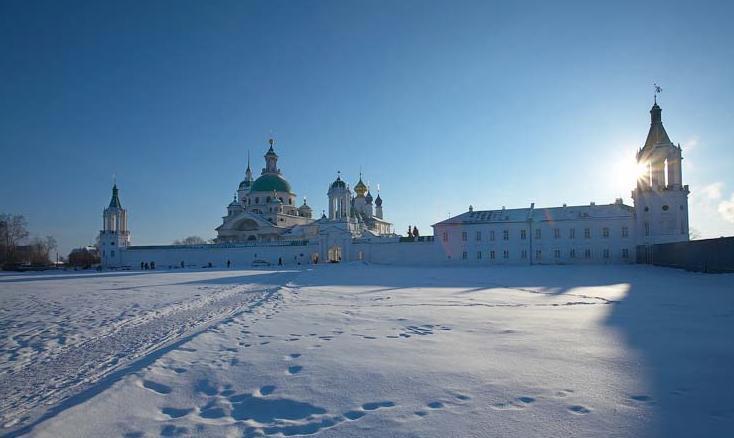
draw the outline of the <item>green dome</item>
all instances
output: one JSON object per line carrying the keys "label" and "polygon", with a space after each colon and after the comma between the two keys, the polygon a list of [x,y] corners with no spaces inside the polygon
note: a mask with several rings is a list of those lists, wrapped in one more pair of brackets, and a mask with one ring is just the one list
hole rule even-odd
{"label": "green dome", "polygon": [[251,188],[251,192],[271,192],[274,190],[277,192],[285,192],[292,193],[290,184],[282,176],[275,174],[264,174],[255,180]]}

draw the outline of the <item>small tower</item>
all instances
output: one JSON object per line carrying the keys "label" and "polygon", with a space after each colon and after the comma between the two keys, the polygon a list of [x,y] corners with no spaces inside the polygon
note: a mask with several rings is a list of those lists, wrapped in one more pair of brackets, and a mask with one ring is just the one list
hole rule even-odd
{"label": "small tower", "polygon": [[[372,198],[369,194],[369,190],[366,184],[362,181],[361,171],[359,181],[355,184],[354,189],[356,195],[353,200],[353,208],[357,216],[361,216],[365,218],[372,216]],[[366,196],[369,195],[369,198]]]}
{"label": "small tower", "polygon": [[228,206],[227,208],[229,217],[232,217],[243,211],[243,207],[237,199],[237,194],[235,194],[232,201]]}
{"label": "small tower", "polygon": [[378,194],[374,201],[375,205],[375,217],[380,218],[378,219],[383,219],[383,210],[382,205],[383,201],[381,197],[379,191]]}
{"label": "small tower", "polygon": [[121,251],[129,245],[130,241],[130,234],[127,228],[127,219],[126,210],[121,207],[118,188],[115,183],[112,190],[112,197],[108,207],[103,210],[103,228],[100,232],[99,238],[98,249],[101,259],[102,266],[109,267],[122,265],[122,260]]}
{"label": "small tower", "polygon": [[651,125],[645,144],[637,153],[637,162],[639,167],[644,170],[643,175],[638,178],[637,186],[632,192],[635,209],[636,233],[637,243],[648,244],[684,241],[689,240],[688,205],[689,186],[682,184],[682,148],[673,144],[663,126],[661,114],[662,110],[655,100],[650,112],[651,116]]}
{"label": "small tower", "polygon": [[307,204],[306,198],[304,196],[303,203],[298,209],[299,215],[299,216],[309,218],[313,217],[312,216],[312,211],[311,207]]}
{"label": "small tower", "polygon": [[268,141],[270,146],[267,152],[264,157],[266,161],[266,167],[262,170],[262,174],[271,173],[280,174],[280,170],[277,168],[277,164],[278,156],[275,152],[273,148],[274,143],[274,139],[270,138]]}
{"label": "small tower", "polygon": [[329,201],[329,219],[334,220],[345,220],[350,217],[351,199],[351,192],[344,181],[342,181],[339,174],[337,179],[331,184],[327,194]]}
{"label": "small tower", "polygon": [[248,155],[247,167],[245,173],[245,178],[240,184],[237,191],[239,202],[245,207],[245,202],[246,196],[249,192],[253,182],[253,178],[252,173],[250,166],[250,161],[249,150]]}

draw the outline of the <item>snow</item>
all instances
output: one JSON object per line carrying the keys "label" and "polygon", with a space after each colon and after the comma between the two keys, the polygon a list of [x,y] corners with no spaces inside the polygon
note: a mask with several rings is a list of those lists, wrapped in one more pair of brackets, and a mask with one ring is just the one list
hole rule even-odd
{"label": "snow", "polygon": [[708,275],[644,266],[407,267],[350,264],[318,265],[308,269],[0,275],[0,434],[44,436],[281,436],[317,434],[321,436],[722,436],[734,429],[734,404],[728,388],[733,387],[734,275]]}

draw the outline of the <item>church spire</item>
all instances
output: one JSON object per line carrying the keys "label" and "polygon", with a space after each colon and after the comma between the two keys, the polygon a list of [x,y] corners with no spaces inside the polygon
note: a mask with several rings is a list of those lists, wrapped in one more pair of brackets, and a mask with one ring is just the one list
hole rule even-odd
{"label": "church spire", "polygon": [[116,185],[117,184],[114,184],[112,190],[112,197],[109,206],[109,208],[122,208],[121,205],[119,198],[118,189]]}
{"label": "church spire", "polygon": [[671,144],[671,141],[662,123],[662,108],[657,104],[656,99],[650,111],[651,117],[651,124],[647,138],[644,145],[643,149],[654,147],[657,144]]}

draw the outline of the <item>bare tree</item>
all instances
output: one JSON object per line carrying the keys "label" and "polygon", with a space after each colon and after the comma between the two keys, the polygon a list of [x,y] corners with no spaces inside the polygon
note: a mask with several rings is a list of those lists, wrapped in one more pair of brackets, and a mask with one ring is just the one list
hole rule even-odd
{"label": "bare tree", "polygon": [[198,236],[189,236],[181,240],[176,240],[172,243],[175,245],[193,245],[206,244],[207,242],[206,240]]}
{"label": "bare tree", "polygon": [[0,214],[0,263],[11,262],[15,262],[16,248],[23,240],[27,238],[29,234],[27,230],[27,222],[23,215],[12,215],[11,214]]}

